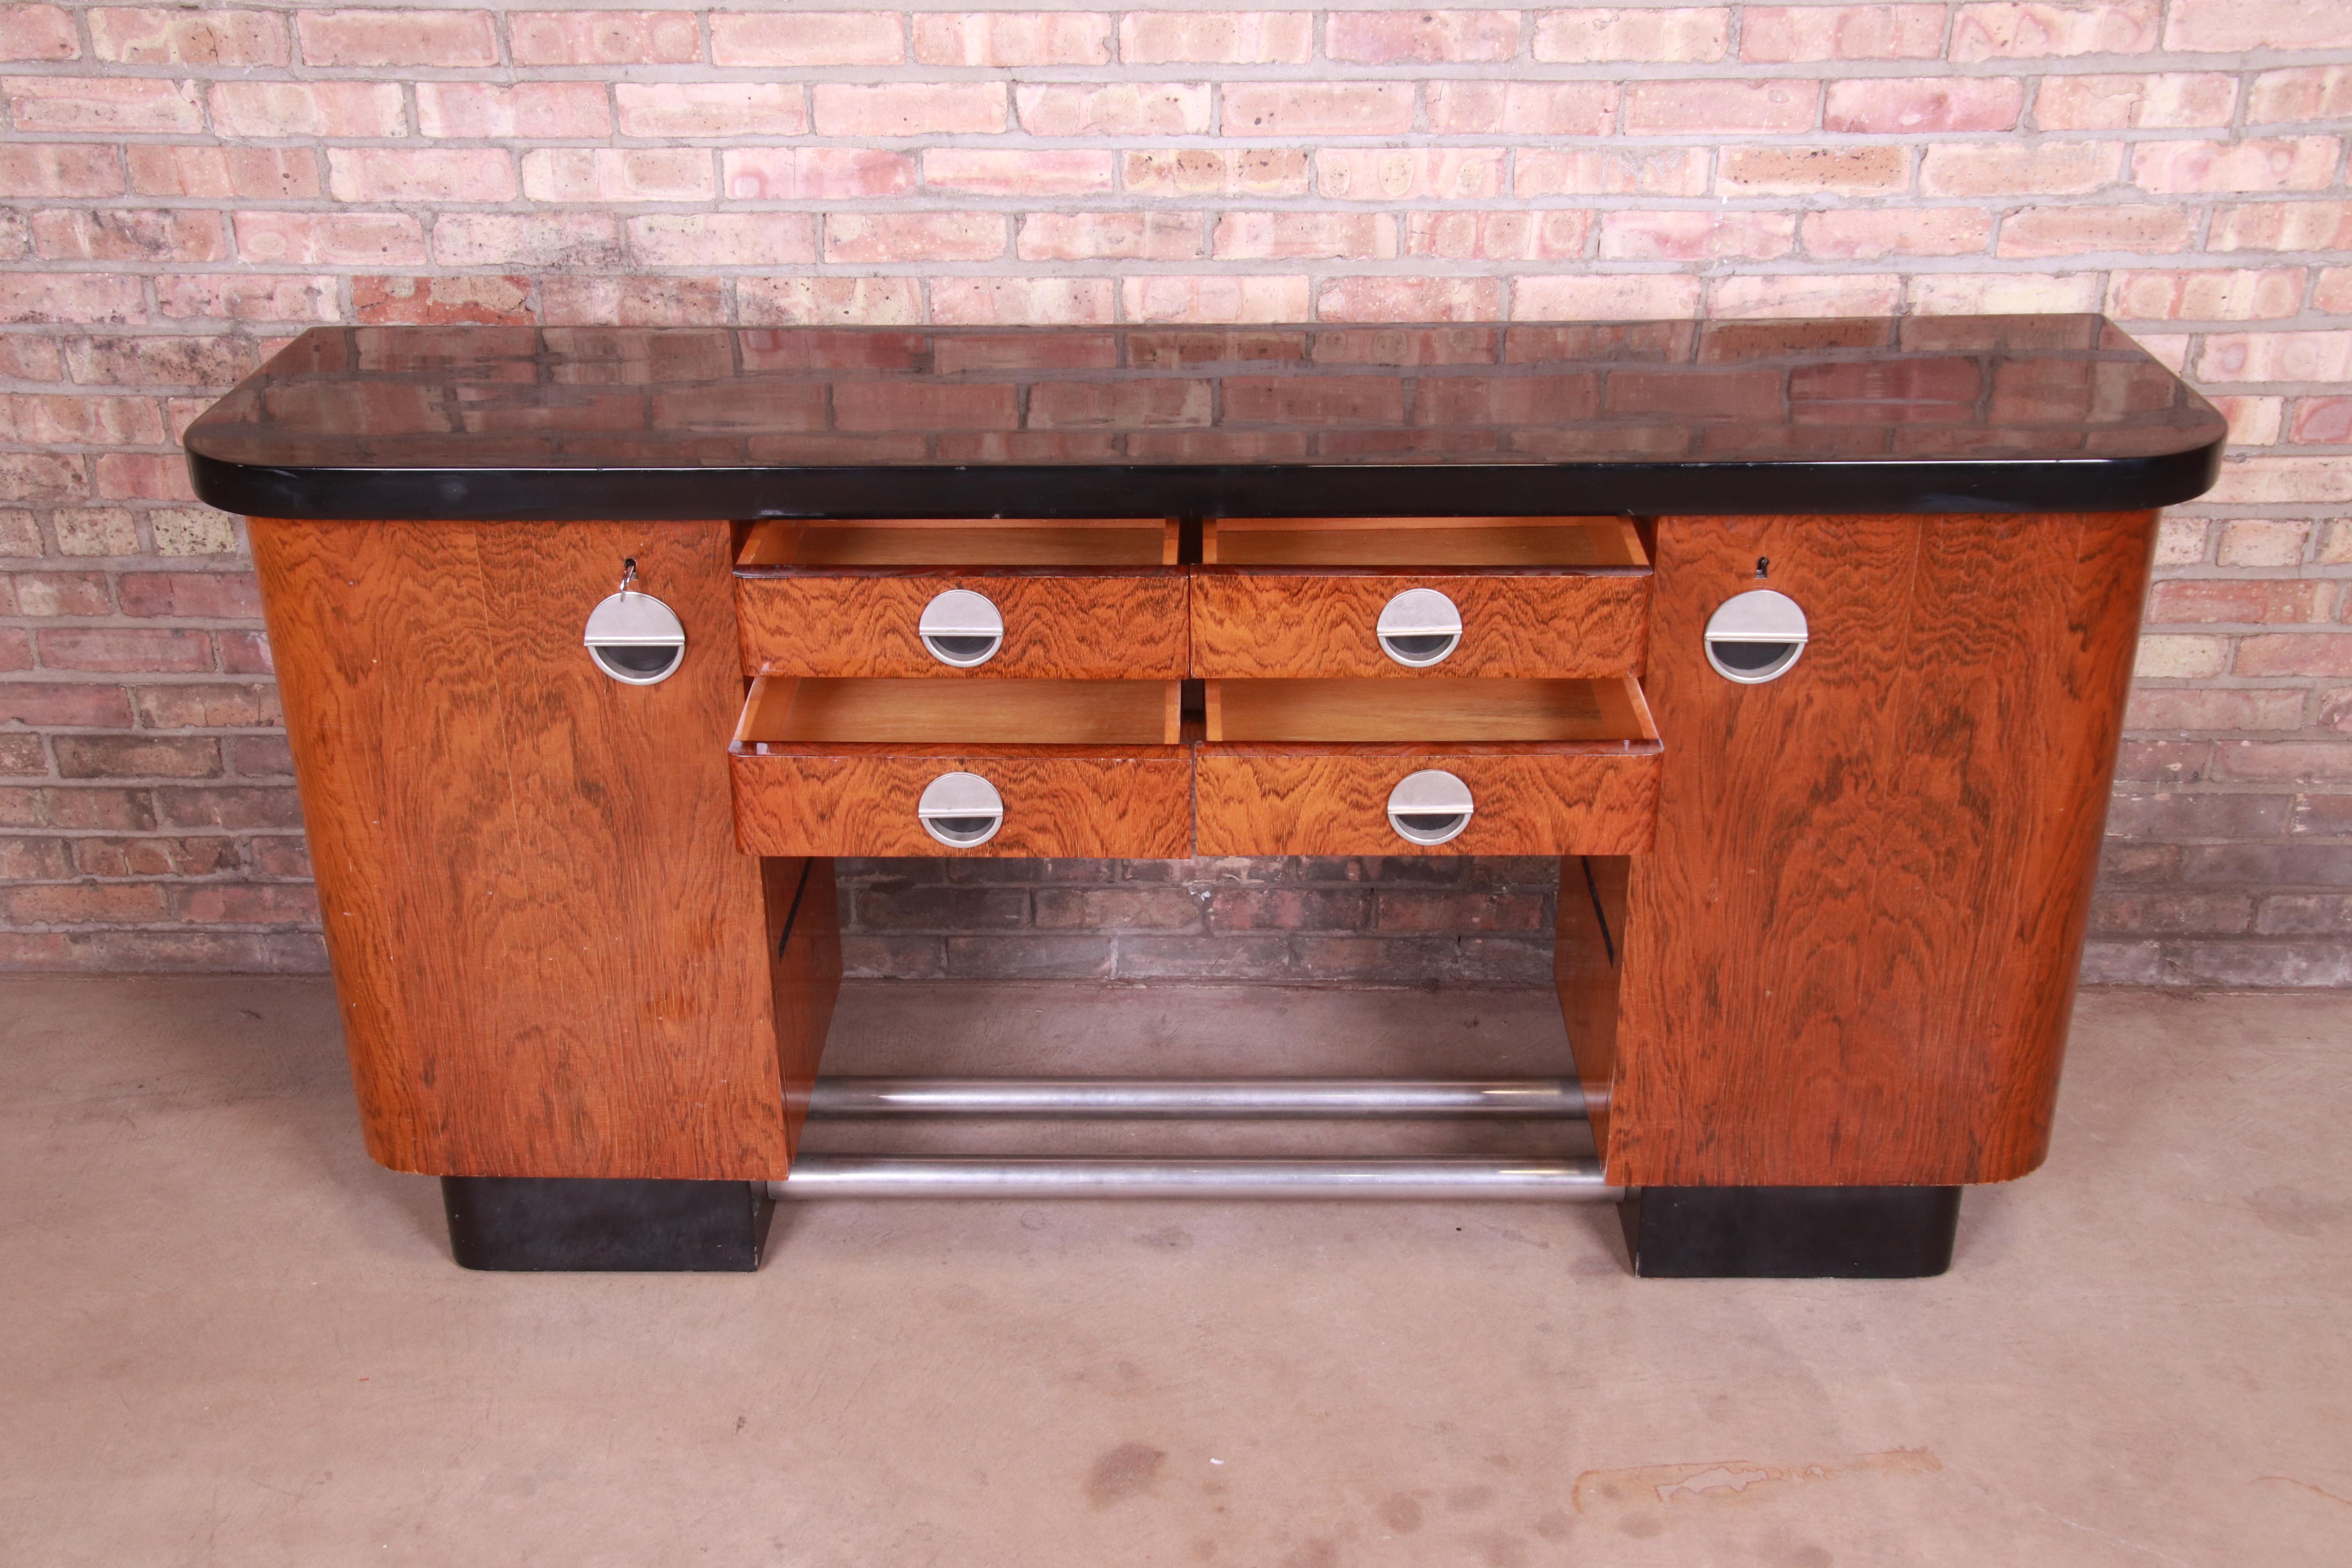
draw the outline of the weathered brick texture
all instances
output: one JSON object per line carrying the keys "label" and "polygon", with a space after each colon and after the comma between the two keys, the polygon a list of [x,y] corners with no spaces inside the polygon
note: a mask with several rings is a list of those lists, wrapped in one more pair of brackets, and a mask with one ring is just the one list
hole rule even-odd
{"label": "weathered brick texture", "polygon": [[[321,962],[271,675],[236,523],[192,501],[172,441],[205,402],[302,327],[321,322],[1226,322],[2105,310],[2218,399],[2236,440],[2222,486],[2167,522],[2113,820],[2091,975],[2163,984],[2352,985],[2352,9],[2326,0],[1911,0],[1787,5],[883,8],[774,4],[705,9],[0,5],[0,966],[308,970]],[[1397,860],[1164,865],[863,862],[844,878],[852,965],[877,974],[1232,973],[1394,982],[1540,983],[1551,869],[1542,864]]]}

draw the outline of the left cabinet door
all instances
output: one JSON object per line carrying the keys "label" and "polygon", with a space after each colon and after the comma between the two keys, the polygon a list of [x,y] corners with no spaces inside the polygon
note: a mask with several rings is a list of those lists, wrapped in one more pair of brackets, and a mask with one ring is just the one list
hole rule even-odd
{"label": "left cabinet door", "polygon": [[[799,867],[763,866],[734,847],[725,745],[743,699],[730,588],[732,530],[727,522],[554,524],[255,520],[251,530],[369,1152],[393,1169],[461,1175],[751,1179],[784,1175],[793,1138],[791,1085],[814,1069],[837,967],[779,1024],[771,902],[805,891]],[[676,612],[687,641],[677,672],[656,685],[628,685],[600,669],[582,643],[587,616],[633,562],[638,587]],[[823,945],[831,917],[801,899],[800,939]]]}

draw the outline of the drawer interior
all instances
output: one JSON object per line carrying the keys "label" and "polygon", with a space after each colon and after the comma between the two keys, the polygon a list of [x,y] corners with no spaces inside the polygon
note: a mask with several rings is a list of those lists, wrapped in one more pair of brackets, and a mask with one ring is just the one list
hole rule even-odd
{"label": "drawer interior", "polygon": [[1646,567],[1650,562],[1630,518],[1613,516],[1542,518],[1226,518],[1202,525],[1202,563],[1222,565],[1403,567]]}
{"label": "drawer interior", "polygon": [[1442,679],[1404,681],[1332,679],[1209,680],[1206,684],[1206,738],[1213,742],[1388,743],[1656,742],[1656,732],[1637,683],[1630,675],[1580,679]]}
{"label": "drawer interior", "polygon": [[772,744],[797,750],[851,743],[1122,746],[1175,744],[1181,729],[1180,681],[1001,679],[980,682],[951,682],[923,679],[821,679],[761,678],[752,686],[735,739],[740,750]]}
{"label": "drawer interior", "polygon": [[738,558],[738,569],[789,567],[925,567],[1030,566],[1102,569],[1170,566],[1177,563],[1179,530],[1171,520],[1150,518],[1064,520],[885,520],[848,521],[772,520],[751,526]]}

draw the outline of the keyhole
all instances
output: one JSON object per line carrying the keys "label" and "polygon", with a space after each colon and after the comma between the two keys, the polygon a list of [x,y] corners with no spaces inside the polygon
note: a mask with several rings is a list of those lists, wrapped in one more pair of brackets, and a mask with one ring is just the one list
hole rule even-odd
{"label": "keyhole", "polygon": [[1768,578],[1769,573],[1769,557],[1759,556],[1757,561],[1755,576],[1759,579]]}

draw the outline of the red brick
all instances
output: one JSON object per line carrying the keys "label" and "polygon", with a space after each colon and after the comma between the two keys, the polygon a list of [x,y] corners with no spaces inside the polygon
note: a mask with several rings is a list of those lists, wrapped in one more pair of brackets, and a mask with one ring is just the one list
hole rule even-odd
{"label": "red brick", "polygon": [[1018,426],[1017,390],[1011,384],[954,384],[932,382],[843,382],[832,388],[837,427],[846,430],[1013,429]]}
{"label": "red brick", "polygon": [[1499,891],[1448,892],[1417,889],[1409,890],[1383,889],[1377,893],[1375,926],[1381,931],[1534,931],[1549,929],[1547,900],[1539,894]]}
{"label": "red brick", "polygon": [[380,67],[389,66],[485,67],[499,63],[491,15],[485,11],[436,11],[387,9],[298,13],[296,26],[305,64],[315,66]]}
{"label": "red brick", "polygon": [[37,252],[44,259],[89,261],[167,261],[201,262],[225,259],[227,251],[226,232],[217,213],[186,209],[85,208],[38,212],[32,216],[32,234]]}
{"label": "red brick", "polygon": [[2352,204],[2336,200],[2235,205],[2222,208],[2213,219],[2208,248],[2219,251],[2243,249],[2284,250],[2327,250],[2352,247]]}
{"label": "red brick", "polygon": [[1130,213],[1081,211],[1030,213],[1021,219],[1016,252],[1022,260],[1046,261],[1101,259],[1192,260],[1205,255],[1200,214],[1176,212]]}
{"label": "red brick", "polygon": [[1104,14],[1067,12],[983,12],[976,13],[916,13],[912,17],[913,57],[918,64],[998,68],[1063,65],[1104,65],[1110,62],[1111,17]]}
{"label": "red brick", "polygon": [[[261,633],[224,631],[216,634],[223,671],[235,674],[268,674],[275,670],[266,637]],[[152,722],[142,712],[142,722]]]}
{"label": "red brick", "polygon": [[261,11],[94,7],[88,14],[94,54],[98,58],[138,65],[189,65],[200,67],[285,66],[290,59],[285,17],[281,13]]}
{"label": "red brick", "polygon": [[1409,212],[1405,218],[1404,251],[1405,255],[1474,260],[1563,260],[1583,255],[1592,215],[1581,210],[1533,210],[1515,208],[1496,210],[1423,210]]}
{"label": "red brick", "polygon": [[2325,621],[2335,596],[2335,584],[2324,581],[2236,580],[2186,579],[2160,582],[2153,586],[2147,619],[2152,625],[2188,623],[2266,623]]}
{"label": "red brick", "polygon": [[812,89],[817,133],[829,136],[907,137],[935,134],[1002,132],[1006,130],[1006,92],[1003,83],[989,81],[949,83],[817,84]]}
{"label": "red brick", "polygon": [[177,454],[100,453],[92,467],[97,495],[108,500],[195,500],[184,459]]}
{"label": "red brick", "polygon": [[2352,380],[2352,331],[2215,333],[2207,337],[2196,365],[2197,377],[2209,382],[2253,383]]}
{"label": "red brick", "polygon": [[2322,190],[2331,185],[2342,154],[2342,144],[2333,137],[2307,136],[2230,142],[2201,141],[2145,142],[2135,146],[2132,163],[2133,182],[2150,192],[2171,194]]}
{"label": "red brick", "polygon": [[627,226],[632,247],[640,259],[657,266],[730,265],[793,265],[816,260],[813,214],[801,213],[699,213],[630,218]]}
{"label": "red brick", "polygon": [[1755,63],[1780,63],[1880,58],[1937,58],[1941,53],[1947,8],[1938,4],[1746,7],[1742,19],[1740,58]]}
{"label": "red brick", "polygon": [[803,147],[731,150],[722,154],[722,189],[730,198],[755,200],[794,200],[887,196],[911,190],[916,183],[916,162],[907,154],[874,149]]}
{"label": "red brick", "polygon": [[1624,128],[1631,134],[1790,132],[1815,128],[1822,93],[1819,83],[1801,79],[1636,81],[1623,88]]}
{"label": "red brick", "polygon": [[70,839],[10,837],[0,839],[0,883],[63,879],[74,875]]}
{"label": "red brick", "polygon": [[1113,189],[1115,154],[1108,150],[1024,151],[960,148],[932,149],[922,154],[923,183],[935,187],[989,195],[1024,196],[1091,194]]}
{"label": "red brick", "polygon": [[1997,253],[2003,258],[2061,256],[2108,251],[2158,252],[2185,250],[2193,243],[2197,215],[2186,208],[2148,205],[2126,205],[2106,206],[2045,206],[2020,208],[2003,217]]}
{"label": "red brick", "polygon": [[260,875],[288,878],[306,878],[313,874],[305,842],[298,836],[256,837],[250,841],[253,870]]}
{"label": "red brick", "polygon": [[1658,212],[1616,211],[1602,214],[1599,255],[1605,259],[1769,259],[1787,255],[1793,247],[1795,218],[1786,214],[1738,211],[1674,210]]}
{"label": "red brick", "polygon": [[614,128],[604,85],[596,82],[539,82],[506,86],[465,82],[421,82],[416,85],[419,128],[425,136],[507,140],[600,138],[609,135]]}
{"label": "red brick", "polygon": [[152,883],[68,883],[29,886],[0,890],[0,906],[9,921],[31,924],[96,921],[131,921],[163,919],[166,900],[165,889]]}
{"label": "red brick", "polygon": [[2296,399],[2292,430],[2292,440],[2303,444],[2352,444],[2352,395]]}
{"label": "red brick", "polygon": [[[252,728],[279,725],[283,721],[275,687],[268,685],[241,684],[175,684],[131,688],[127,696],[142,729],[185,729]],[[233,634],[224,634],[225,645]]]}
{"label": "red brick", "polygon": [[718,278],[572,276],[542,278],[540,282],[540,319],[546,325],[676,326],[725,324],[729,320],[724,281]]}
{"label": "red brick", "polygon": [[41,775],[48,771],[43,747],[43,736],[21,732],[0,733],[0,774],[20,777]]}
{"label": "red brick", "polygon": [[131,172],[131,189],[143,195],[275,200],[316,197],[324,192],[316,152],[309,147],[229,147],[132,142],[122,149]]}
{"label": "red brick", "polygon": [[2216,268],[2191,270],[2118,270],[2112,277],[2107,301],[2108,312],[2120,319],[2210,321],[2292,317],[2300,311],[2305,278],[2302,268],[2265,269]]}
{"label": "red brick", "polygon": [[1050,278],[934,278],[929,281],[932,321],[944,325],[1034,324],[1101,324],[1112,320],[1114,287],[1108,279]]}
{"label": "red brick", "polygon": [[2146,52],[2157,47],[2158,0],[1998,0],[1994,3],[1962,5],[1955,17],[1948,58],[1955,62],[1972,62],[1999,58],[2045,58]]}
{"label": "red brick", "polygon": [[2118,142],[2073,142],[1979,143],[1943,143],[1926,148],[1919,171],[1922,194],[1947,196],[1971,196],[2016,194],[2050,195],[2090,193],[2117,182],[2121,171],[2123,144]]}
{"label": "red brick", "polygon": [[2246,118],[2249,124],[2266,125],[2324,120],[2352,119],[2352,67],[2339,65],[2307,67],[2265,72],[2256,77],[2250,93]]}
{"label": "red brick", "polygon": [[0,8],[0,60],[46,62],[79,58],[79,51],[71,13],[58,6],[44,5],[14,5]]}
{"label": "red brick", "polygon": [[1604,135],[1613,127],[1619,99],[1618,85],[1608,82],[1555,82],[1435,80],[1424,88],[1429,131],[1444,135],[1507,133],[1525,137]]}
{"label": "red brick", "polygon": [[1311,12],[1139,12],[1126,13],[1119,21],[1119,58],[1127,64],[1209,63],[1304,65],[1311,58],[1313,18]]}
{"label": "red brick", "polygon": [[1507,153],[1501,148],[1384,149],[1326,149],[1317,154],[1318,188],[1323,196],[1335,200],[1391,202],[1412,200],[1491,200],[1502,195]]}
{"label": "red brick", "polygon": [[16,672],[34,668],[31,640],[27,633],[21,629],[13,627],[0,627],[0,672]]}
{"label": "red brick", "polygon": [[214,83],[210,95],[215,129],[223,135],[279,138],[295,136],[355,138],[402,136],[405,131],[405,110],[397,84],[354,81],[250,81]]}
{"label": "red brick", "polygon": [[131,735],[56,736],[52,742],[60,777],[70,779],[122,779],[150,777],[207,778],[220,776],[221,763],[218,742],[212,738]]}
{"label": "red brick", "polygon": [[684,11],[566,11],[516,13],[509,20],[509,43],[515,64],[564,66],[698,63],[702,56],[696,14]]}
{"label": "red brick", "polygon": [[83,876],[108,878],[202,877],[239,868],[236,840],[224,837],[83,837],[70,840],[74,865]]}
{"label": "red brick", "polygon": [[1370,925],[1374,890],[1368,888],[1310,889],[1267,888],[1264,889],[1220,889],[1212,895],[1208,908],[1208,927],[1213,931],[1364,930]]}
{"label": "red brick", "polygon": [[1211,423],[1213,406],[1213,384],[1206,380],[1157,379],[1128,382],[1045,381],[1032,386],[1026,421],[1032,429],[1137,428],[1146,426],[1205,426]]}
{"label": "red brick", "polygon": [[2141,76],[2049,76],[2041,79],[2035,95],[2034,121],[2043,130],[2172,129],[2228,126],[2235,110],[2237,79],[2221,73],[2170,73]]}
{"label": "red brick", "polygon": [[52,669],[130,672],[205,671],[215,668],[211,637],[205,632],[182,628],[47,628],[39,633],[37,640],[42,665]]}
{"label": "red brick", "polygon": [[[18,501],[71,500],[84,493],[84,468],[79,458],[52,453],[0,453],[0,498]],[[0,289],[0,301],[6,298],[5,289]]]}
{"label": "red brick", "polygon": [[1412,131],[1413,122],[1413,90],[1410,83],[1281,83],[1234,82],[1223,87],[1223,132],[1228,136],[1393,134]]}
{"label": "red brick", "polygon": [[299,826],[302,821],[295,790],[289,787],[223,787],[216,785],[200,788],[184,786],[161,787],[154,792],[161,821],[172,826],[240,829]]}
{"label": "red brick", "polygon": [[0,196],[37,197],[102,197],[121,195],[125,187],[114,147],[89,143],[0,143]]}
{"label": "red brick", "polygon": [[160,314],[168,320],[212,320],[308,325],[339,320],[338,282],[333,277],[237,273],[159,276],[154,282]]}
{"label": "red brick", "polygon": [[904,38],[899,16],[892,12],[711,13],[711,61],[719,67],[760,67],[881,66],[900,64],[904,55]]}
{"label": "red brick", "polygon": [[0,408],[15,438],[27,442],[89,445],[152,444],[165,439],[160,410],[152,398],[83,394],[75,395],[0,395]]}
{"label": "red brick", "polygon": [[204,119],[194,83],[147,78],[17,77],[2,83],[14,130],[37,133],[45,132],[160,133],[196,133],[204,130]]}
{"label": "red brick", "polygon": [[152,791],[97,786],[80,786],[0,793],[18,797],[31,797],[29,814],[16,802],[0,801],[0,819],[50,826],[64,829],[94,829],[137,832],[154,828],[156,818]]}
{"label": "red brick", "polygon": [[2245,637],[2240,642],[2232,672],[2241,676],[2352,676],[2352,633],[2313,634],[2263,634]]}
{"label": "red brick", "polygon": [[1611,61],[1695,63],[1723,59],[1727,46],[1729,13],[1721,7],[1577,9],[1542,12],[1537,17],[1531,49],[1534,59],[1549,63],[1587,63]]}
{"label": "red brick", "polygon": [[1510,60],[1518,51],[1518,15],[1509,11],[1333,11],[1326,21],[1325,54],[1331,60],[1370,64],[1476,62]]}
{"label": "red brick", "polygon": [[1377,276],[1333,279],[1324,283],[1317,300],[1318,318],[1333,321],[1489,321],[1500,318],[1503,303],[1502,280],[1492,278]]}
{"label": "red brick", "polygon": [[2015,128],[2023,102],[2022,84],[2014,79],[1980,78],[1853,79],[1831,84],[1824,121],[1825,129],[1838,132],[1904,133],[2005,131]]}
{"label": "red brick", "polygon": [[529,302],[529,277],[469,274],[440,277],[361,277],[353,279],[353,320],[365,324],[530,324],[535,320]]}
{"label": "red brick", "polygon": [[801,278],[768,279],[747,277],[737,280],[739,320],[746,325],[825,324],[908,324],[922,320],[920,291],[916,279],[902,278]]}
{"label": "red brick", "polygon": [[[2300,730],[2306,692],[2302,688],[2211,689],[2140,687],[2132,691],[2126,720],[2127,730],[2212,731]],[[2126,831],[2111,813],[2108,831],[2112,837]],[[2242,800],[2245,796],[2185,797],[2189,799]],[[2232,828],[2242,832],[2245,825],[2231,824]],[[2275,824],[2262,830],[2276,832]]]}
{"label": "red brick", "polygon": [[1389,258],[1398,254],[1393,222],[1384,215],[1346,212],[1226,212],[1217,220],[1212,237],[1213,253],[1220,259],[1360,258]]}
{"label": "red brick", "polygon": [[[796,135],[808,132],[809,119],[802,88],[796,83],[720,82],[621,83],[614,88],[620,133],[631,137],[707,138],[754,135]],[[841,133],[826,127],[825,134]]]}
{"label": "red brick", "polygon": [[12,681],[0,683],[0,723],[120,730],[129,726],[130,713],[122,689],[111,685],[78,683],[67,684]]}
{"label": "red brick", "polygon": [[1880,316],[1892,314],[1901,299],[1901,279],[1889,275],[1874,274],[1855,276],[1731,276],[1714,279],[1709,286],[1711,313],[1734,318]]}
{"label": "red brick", "polygon": [[1206,134],[1210,128],[1213,98],[1207,83],[1157,82],[1102,84],[1022,83],[1014,89],[1020,126],[1033,135],[1063,137],[1087,135],[1125,136]]}
{"label": "red brick", "polygon": [[414,217],[391,214],[321,215],[259,210],[235,212],[233,219],[239,255],[247,261],[300,265],[380,265],[423,262],[426,255],[422,227]]}
{"label": "red brick", "polygon": [[521,163],[521,188],[526,198],[540,202],[590,204],[706,200],[714,194],[709,152],[700,148],[541,148],[525,153]]}
{"label": "red brick", "polygon": [[207,882],[169,889],[171,918],[195,924],[294,924],[316,922],[320,916],[316,890],[307,884]]}
{"label": "red brick", "polygon": [[260,616],[260,603],[254,577],[248,573],[129,573],[121,577],[119,586],[122,613],[133,616],[176,616],[198,619],[255,619]]}
{"label": "red brick", "polygon": [[[540,212],[522,214],[444,214],[436,218],[433,233],[433,252],[438,263],[452,267],[603,268],[623,264],[626,252],[617,222],[606,213]],[[640,227],[670,222],[660,217],[630,219],[629,232],[641,258],[660,260],[650,249]],[[809,259],[803,252],[773,259]],[[772,259],[765,256],[746,255],[744,261]],[[708,222],[724,225],[726,218],[713,216]]]}
{"label": "red brick", "polygon": [[1826,259],[1878,259],[1888,256],[1979,254],[1986,250],[1991,237],[1993,214],[1977,208],[1911,208],[1877,210],[1844,209],[1808,213],[1803,221],[1803,247],[1808,255]]}
{"label": "red brick", "polygon": [[97,573],[19,573],[9,579],[13,608],[9,613],[31,617],[105,616],[112,611],[106,575]]}
{"label": "red brick", "polygon": [[1306,321],[1310,310],[1307,280],[1304,276],[1166,275],[1126,278],[1120,281],[1121,312],[1128,321],[1244,323]]}
{"label": "red brick", "polygon": [[1520,197],[1598,195],[1696,195],[1706,194],[1707,159],[1705,150],[1696,147],[1651,150],[1580,149],[1577,150],[1521,149],[1512,193]]}
{"label": "red brick", "polygon": [[2330,5],[2312,5],[2306,0],[2175,0],[2168,19],[2163,46],[2174,50],[2226,52],[2246,50],[2352,47],[2352,16]]}
{"label": "red brick", "polygon": [[1008,223],[1002,214],[936,212],[857,214],[838,212],[827,215],[824,224],[824,259],[833,263],[877,263],[953,260],[994,260],[1005,252]]}
{"label": "red brick", "polygon": [[415,151],[383,148],[329,149],[330,193],[335,200],[360,203],[488,203],[511,201],[520,193],[510,155],[502,149],[440,149]]}
{"label": "red brick", "polygon": [[2244,566],[2294,566],[2301,563],[2313,529],[2310,523],[2295,520],[2236,519],[2223,524],[2217,556],[2220,564]]}

